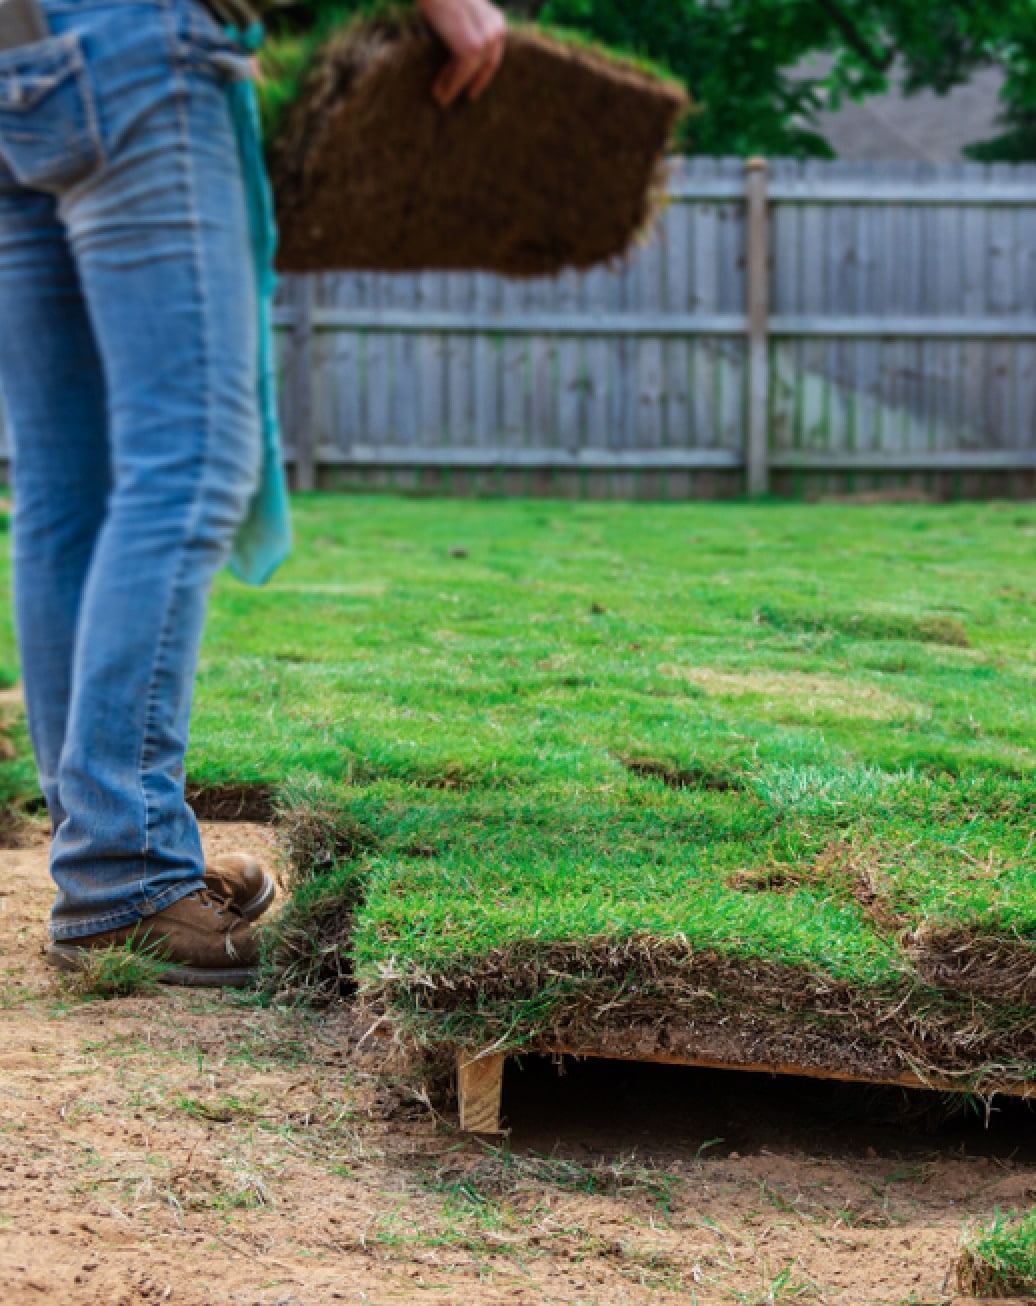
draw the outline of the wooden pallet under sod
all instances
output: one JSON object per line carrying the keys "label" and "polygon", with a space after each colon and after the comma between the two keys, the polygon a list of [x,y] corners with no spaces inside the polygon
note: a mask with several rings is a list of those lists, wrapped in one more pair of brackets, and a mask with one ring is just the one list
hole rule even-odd
{"label": "wooden pallet under sod", "polygon": [[[974,1091],[972,1086],[938,1076],[921,1077],[910,1073],[881,1076],[870,1076],[820,1068],[777,1063],[737,1064],[704,1056],[670,1055],[658,1053],[620,1055],[611,1050],[605,1052],[582,1046],[525,1049],[522,1054],[562,1056],[654,1064],[680,1065],[705,1069],[736,1070],[748,1073],[805,1077],[850,1083],[956,1093]],[[504,1133],[501,1113],[504,1070],[509,1053],[490,1051],[481,1054],[459,1051],[456,1060],[460,1126],[463,1131],[478,1134]],[[990,1096],[995,1094],[1029,1100],[1036,1098],[1036,1083],[1010,1085],[990,1090]]]}

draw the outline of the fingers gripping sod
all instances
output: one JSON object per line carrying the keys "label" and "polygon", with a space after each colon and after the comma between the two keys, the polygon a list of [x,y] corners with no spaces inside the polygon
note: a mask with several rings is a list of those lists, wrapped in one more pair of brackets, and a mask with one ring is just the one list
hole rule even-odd
{"label": "fingers gripping sod", "polygon": [[440,106],[447,107],[466,91],[470,100],[477,101],[491,82],[503,58],[506,34],[506,21],[500,10],[486,0],[420,0],[419,6],[426,19],[443,41],[452,57],[440,72],[433,86],[433,93]]}

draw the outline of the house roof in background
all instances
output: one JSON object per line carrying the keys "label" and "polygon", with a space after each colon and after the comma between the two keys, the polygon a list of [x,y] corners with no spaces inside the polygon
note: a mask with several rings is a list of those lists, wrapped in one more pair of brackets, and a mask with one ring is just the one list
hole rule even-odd
{"label": "house roof in background", "polygon": [[840,158],[851,160],[912,160],[920,162],[963,162],[963,147],[997,135],[996,119],[1004,74],[998,69],[979,70],[969,83],[942,97],[927,91],[906,98],[897,88],[885,96],[873,97],[861,103],[846,103],[837,112],[819,114],[814,125]]}

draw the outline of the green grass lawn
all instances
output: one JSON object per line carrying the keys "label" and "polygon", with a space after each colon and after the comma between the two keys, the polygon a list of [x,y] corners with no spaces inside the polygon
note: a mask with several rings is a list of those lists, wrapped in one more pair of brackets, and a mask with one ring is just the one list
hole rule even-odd
{"label": "green grass lawn", "polygon": [[[298,501],[296,556],[264,591],[219,579],[205,646],[189,769],[196,784],[272,786],[296,831],[302,884],[278,956],[311,985],[337,973],[345,950],[361,984],[415,1034],[432,1042],[535,1044],[574,1038],[612,1048],[712,1047],[732,1060],[787,1059],[873,1073],[925,1068],[1003,1082],[1036,1077],[1036,825],[1036,506],[1007,504],[942,506],[655,505],[313,497]],[[0,678],[13,673],[14,655],[7,612],[0,635]]]}

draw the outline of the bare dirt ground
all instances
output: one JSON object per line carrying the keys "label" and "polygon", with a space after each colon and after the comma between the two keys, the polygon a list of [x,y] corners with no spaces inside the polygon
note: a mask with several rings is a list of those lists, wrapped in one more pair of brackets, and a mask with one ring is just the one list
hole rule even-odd
{"label": "bare dirt ground", "polygon": [[[43,841],[0,856],[0,1303],[90,1306],[365,1303],[643,1303],[670,1300],[704,1303],[946,1303],[955,1301],[951,1268],[965,1224],[1036,1201],[1036,1129],[1029,1111],[1013,1104],[994,1114],[988,1130],[972,1118],[932,1129],[920,1101],[802,1081],[590,1063],[571,1065],[562,1077],[545,1061],[509,1068],[504,1101],[513,1132],[504,1148],[466,1139],[382,1072],[378,1043],[357,1013],[318,1014],[264,1009],[249,998],[174,991],[107,1002],[76,997],[39,956],[50,894]],[[206,827],[209,847],[273,850],[269,831],[241,825]]]}

